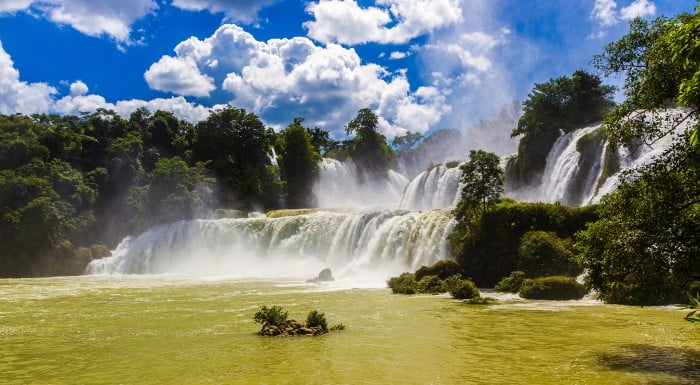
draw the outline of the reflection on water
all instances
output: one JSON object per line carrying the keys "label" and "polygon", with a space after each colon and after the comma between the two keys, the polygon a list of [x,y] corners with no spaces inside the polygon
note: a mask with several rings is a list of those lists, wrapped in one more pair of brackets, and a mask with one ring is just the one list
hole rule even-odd
{"label": "reflection on water", "polygon": [[[140,277],[89,277],[19,280],[0,280],[0,383],[15,384],[122,383],[197,384],[398,384],[695,384],[700,382],[700,328],[683,320],[683,312],[670,308],[643,308],[602,305],[594,301],[533,302],[505,296],[495,305],[466,305],[444,296],[403,296],[390,294],[387,289],[349,289],[332,285],[311,285],[296,281],[245,281],[220,278],[195,280],[172,277]],[[293,318],[302,319],[313,308],[325,313],[330,325],[343,322],[348,329],[320,337],[264,338],[254,334],[258,329],[251,316],[261,305],[281,305]]]}

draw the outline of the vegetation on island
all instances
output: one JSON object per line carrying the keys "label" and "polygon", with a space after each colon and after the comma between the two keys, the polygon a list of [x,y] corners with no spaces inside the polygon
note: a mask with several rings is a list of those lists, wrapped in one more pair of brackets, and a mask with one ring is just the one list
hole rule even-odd
{"label": "vegetation on island", "polygon": [[294,336],[311,335],[315,336],[325,334],[331,331],[342,330],[346,329],[344,324],[338,324],[329,328],[324,314],[314,310],[309,312],[305,322],[301,322],[288,318],[288,312],[282,310],[280,306],[263,306],[253,315],[253,320],[257,323],[262,324],[261,330],[257,333],[264,336]]}

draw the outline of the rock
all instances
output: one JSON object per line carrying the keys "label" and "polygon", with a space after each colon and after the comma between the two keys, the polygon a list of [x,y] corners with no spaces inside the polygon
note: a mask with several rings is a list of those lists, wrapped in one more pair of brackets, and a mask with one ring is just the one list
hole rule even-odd
{"label": "rock", "polygon": [[310,279],[305,282],[310,283],[318,283],[325,282],[334,281],[334,277],[333,277],[331,269],[327,268],[326,268],[321,271],[317,277]]}

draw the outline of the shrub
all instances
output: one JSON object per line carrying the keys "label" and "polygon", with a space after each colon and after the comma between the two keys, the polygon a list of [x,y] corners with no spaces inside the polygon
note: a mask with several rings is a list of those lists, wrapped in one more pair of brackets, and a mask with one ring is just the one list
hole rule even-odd
{"label": "shrub", "polygon": [[102,244],[93,244],[89,246],[90,255],[91,253],[91,259],[100,259],[111,256],[111,252],[106,245]]}
{"label": "shrub", "polygon": [[455,275],[460,274],[461,270],[459,265],[456,260],[450,259],[445,260],[441,260],[430,266],[423,266],[416,271],[415,275],[415,279],[418,281],[422,280],[425,276],[429,276],[433,275],[438,276],[439,279],[443,280],[451,276]]}
{"label": "shrub", "polygon": [[462,279],[461,275],[452,275],[444,280],[442,283],[442,292],[446,292],[451,293],[459,289],[462,284],[463,279]]}
{"label": "shrub", "polygon": [[503,278],[495,287],[495,291],[502,292],[517,293],[520,289],[523,282],[525,278],[525,273],[521,271],[513,271],[508,276]]}
{"label": "shrub", "polygon": [[415,294],[417,291],[417,285],[415,275],[407,272],[402,274],[398,277],[393,277],[389,279],[388,284],[394,294]]}
{"label": "shrub", "polygon": [[431,294],[437,294],[443,292],[443,282],[438,276],[434,275],[424,276],[420,281],[418,281],[416,290],[418,293]]}
{"label": "shrub", "polygon": [[537,231],[529,231],[522,236],[518,250],[519,258],[519,266],[528,276],[543,276],[560,274],[573,275],[579,273],[579,269],[573,261],[574,255],[572,251],[573,246],[570,241],[566,241],[558,237],[555,232]]}
{"label": "shrub", "polygon": [[288,312],[283,312],[281,306],[272,306],[268,308],[267,306],[262,306],[259,311],[255,313],[253,320],[258,323],[272,325],[276,326],[280,326],[286,322],[288,317]]}
{"label": "shrub", "polygon": [[584,286],[576,281],[575,278],[563,276],[550,276],[533,279],[525,279],[522,284],[519,294],[522,298],[531,299],[560,300],[564,300],[581,299],[587,292]]}
{"label": "shrub", "polygon": [[324,313],[320,313],[316,310],[312,310],[307,316],[306,323],[307,327],[320,327],[324,332],[328,331],[327,322]]}
{"label": "shrub", "polygon": [[450,293],[454,298],[459,299],[471,299],[480,297],[480,293],[476,285],[470,280],[462,279],[456,289]]}

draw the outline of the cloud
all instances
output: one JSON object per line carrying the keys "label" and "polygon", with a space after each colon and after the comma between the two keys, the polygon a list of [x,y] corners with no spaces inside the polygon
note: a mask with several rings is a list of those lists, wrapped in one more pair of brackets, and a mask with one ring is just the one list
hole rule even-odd
{"label": "cloud", "polygon": [[44,112],[48,111],[52,103],[52,95],[56,94],[56,89],[44,83],[30,83],[20,80],[20,74],[18,70],[14,68],[14,64],[10,56],[4,49],[0,41],[0,113],[5,114],[12,114],[17,113],[30,114]]}
{"label": "cloud", "polygon": [[5,0],[0,3],[0,13],[6,12],[10,13],[11,12],[21,11],[26,9],[36,0]]}
{"label": "cloud", "polygon": [[184,97],[158,98],[148,101],[140,100],[136,99],[119,101],[115,103],[109,103],[100,95],[88,94],[90,95],[71,95],[58,99],[52,109],[55,112],[66,115],[78,115],[84,112],[92,112],[102,108],[116,111],[119,115],[127,119],[136,109],[144,107],[152,111],[162,110],[171,112],[177,117],[193,123],[206,119],[209,115],[209,109],[203,106],[187,102]]}
{"label": "cloud", "polygon": [[308,31],[308,36],[315,40],[325,44],[334,43],[353,45],[371,42],[401,44],[409,41],[414,38],[462,21],[462,11],[459,0],[377,0],[374,6],[363,8],[355,1],[343,0],[329,0],[309,3],[305,11],[313,15],[314,20],[302,24]]}
{"label": "cloud", "polygon": [[201,11],[206,10],[212,13],[224,13],[229,20],[248,22],[255,20],[260,9],[275,2],[275,0],[173,0],[172,5],[181,9],[192,11]]}
{"label": "cloud", "polygon": [[[614,0],[596,0],[591,14],[591,18],[598,21],[600,27],[606,28],[615,25],[621,21],[630,20],[639,17],[653,16],[656,12],[656,6],[652,1],[646,0],[635,0],[627,6],[618,11],[617,9],[618,5]],[[591,36],[600,38],[603,34],[601,30]]]}
{"label": "cloud", "polygon": [[210,92],[215,89],[212,78],[201,73],[193,59],[189,57],[178,59],[167,55],[162,57],[159,61],[151,65],[149,69],[145,72],[144,77],[150,88],[161,91],[170,92],[180,95],[202,97],[209,96]]}
{"label": "cloud", "polygon": [[316,125],[341,135],[345,123],[352,119],[360,108],[371,107],[379,116],[383,133],[392,136],[408,131],[425,132],[449,110],[440,91],[431,87],[420,88],[413,93],[404,71],[389,73],[384,67],[370,63],[364,64],[355,50],[331,43],[322,48],[306,37],[272,39],[263,43],[235,24],[226,24],[217,29],[212,36],[202,40],[192,37],[175,46],[175,56],[166,56],[152,66],[149,72],[158,74],[158,78],[174,81],[159,89],[182,94],[181,90],[188,89],[195,66],[198,73],[211,79],[232,97],[231,104],[253,111],[269,124],[278,127],[286,126],[294,116],[306,117],[309,124]]}
{"label": "cloud", "polygon": [[106,35],[121,43],[130,43],[131,25],[137,20],[156,10],[158,6],[154,0],[131,0],[109,1],[81,0],[9,0],[0,4],[0,12],[8,12],[25,11],[40,15],[55,23],[63,25],[69,25],[80,32],[90,36],[99,36]]}
{"label": "cloud", "polygon": [[629,20],[633,19],[637,17],[644,17],[651,16],[655,15],[656,11],[656,7],[654,3],[647,0],[636,0],[628,6],[621,9],[620,13],[620,17],[624,20]]}
{"label": "cloud", "polygon": [[409,56],[410,54],[410,52],[404,52],[394,51],[390,54],[389,58],[393,60],[396,60],[403,59]]}
{"label": "cloud", "polygon": [[78,96],[86,94],[89,90],[88,86],[83,82],[79,80],[70,85],[70,95],[73,96]]}
{"label": "cloud", "polygon": [[127,119],[134,110],[140,107],[145,107],[153,111],[158,110],[165,110],[173,112],[177,117],[195,123],[206,118],[209,114],[209,108],[189,102],[183,97],[159,98],[148,101],[135,99],[110,103],[101,95],[88,94],[88,86],[83,82],[79,80],[70,84],[70,94],[57,99],[58,90],[44,83],[30,83],[20,80],[20,73],[15,67],[10,55],[6,52],[0,41],[0,113],[8,115],[18,113],[26,114],[43,113],[53,113],[77,115],[83,112],[92,112],[99,108],[104,108],[114,110]]}

